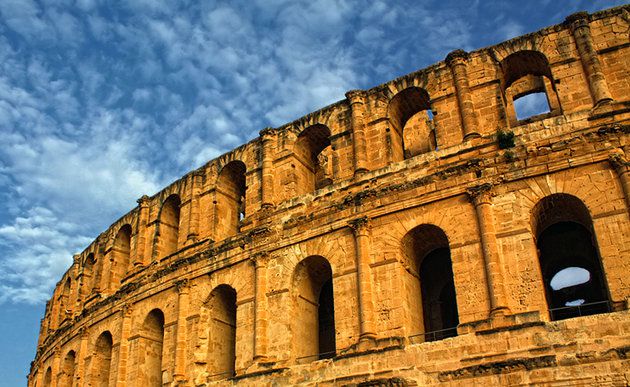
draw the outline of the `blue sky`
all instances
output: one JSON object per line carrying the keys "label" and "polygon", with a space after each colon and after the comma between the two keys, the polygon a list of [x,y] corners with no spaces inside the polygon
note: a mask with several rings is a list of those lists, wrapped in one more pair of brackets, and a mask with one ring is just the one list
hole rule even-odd
{"label": "blue sky", "polygon": [[408,1],[322,0],[164,1],[52,0],[44,3],[31,0],[0,0],[0,386],[24,386],[29,363],[34,356],[40,318],[53,287],[78,252],[119,217],[134,207],[139,196],[153,193],[186,172],[256,136],[265,126],[278,126],[342,98],[346,90],[371,87],[442,60],[452,49],[474,50],[563,21],[566,15],[579,10],[594,11],[625,3],[621,1]]}

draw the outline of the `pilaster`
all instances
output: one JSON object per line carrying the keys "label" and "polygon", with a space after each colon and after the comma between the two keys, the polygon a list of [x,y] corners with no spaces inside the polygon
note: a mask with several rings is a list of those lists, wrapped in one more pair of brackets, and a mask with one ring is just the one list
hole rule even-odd
{"label": "pilaster", "polygon": [[355,243],[357,275],[357,281],[359,308],[360,330],[360,340],[372,339],[376,339],[376,332],[374,326],[374,309],[372,295],[372,279],[369,254],[370,248],[370,221],[368,217],[363,217],[350,221],[348,224],[353,231],[355,238]]}
{"label": "pilaster", "polygon": [[261,208],[270,208],[274,206],[273,183],[273,141],[275,134],[275,130],[272,128],[265,128],[259,132],[262,143],[262,169],[261,192],[262,201]]}
{"label": "pilaster", "polygon": [[469,54],[462,50],[455,50],[448,54],[445,60],[447,64],[450,68],[453,76],[459,108],[464,140],[474,137],[481,136],[477,130],[477,122],[469,86],[466,65]]}
{"label": "pilaster", "polygon": [[365,115],[365,92],[361,90],[352,90],[345,93],[346,97],[350,103],[352,122],[353,144],[354,166],[354,173],[356,177],[368,171],[367,162],[367,144],[365,136],[364,113]]}
{"label": "pilaster", "polygon": [[187,339],[186,330],[186,324],[189,311],[189,303],[190,287],[189,282],[186,278],[175,283],[178,294],[178,306],[176,338],[175,353],[175,366],[174,379],[177,383],[186,380],[186,357],[187,353],[186,348]]}

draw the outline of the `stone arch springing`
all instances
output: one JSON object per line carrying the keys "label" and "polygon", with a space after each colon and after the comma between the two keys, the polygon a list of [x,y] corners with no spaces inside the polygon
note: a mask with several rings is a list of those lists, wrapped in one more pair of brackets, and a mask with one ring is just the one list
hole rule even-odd
{"label": "stone arch springing", "polygon": [[164,202],[160,211],[157,234],[157,257],[162,258],[168,256],[174,253],[178,250],[179,246],[178,242],[179,238],[180,222],[180,211],[181,201],[179,195],[175,194],[171,194]]}
{"label": "stone arch springing", "polygon": [[550,311],[550,320],[557,320],[591,314],[610,312],[610,298],[603,270],[590,214],[583,202],[576,197],[568,194],[553,194],[540,200],[535,206],[532,212],[532,229],[536,242],[540,267],[542,274],[547,304]]}
{"label": "stone arch springing", "polygon": [[234,288],[228,285],[223,284],[218,286],[211,292],[206,304],[210,315],[209,338],[208,352],[207,356],[209,367],[208,371],[212,379],[223,379],[235,376],[236,349],[237,307],[236,300],[237,294]]}
{"label": "stone arch springing", "polygon": [[112,353],[113,341],[111,333],[109,331],[105,331],[98,336],[97,340],[96,340],[91,368],[92,374],[92,386],[97,387],[105,387],[109,386],[110,375],[112,366]]}
{"label": "stone arch springing", "polygon": [[294,272],[293,282],[294,296],[294,305],[292,318],[293,322],[293,349],[297,362],[307,362],[320,359],[331,358],[336,355],[336,345],[333,282],[331,264],[322,256],[309,256],[298,264]]}
{"label": "stone arch springing", "polygon": [[[509,55],[500,62],[502,73],[502,90],[507,109],[508,120],[510,125],[517,125],[519,121],[526,119],[539,119],[561,114],[559,101],[555,84],[548,61],[545,55],[540,52],[531,50],[522,50]],[[526,98],[534,98],[527,102]]]}
{"label": "stone arch springing", "polygon": [[52,382],[52,371],[51,367],[48,367],[44,375],[43,384],[41,384],[45,387],[50,387]]}
{"label": "stone arch springing", "polygon": [[294,157],[296,161],[293,165],[296,181],[296,187],[298,195],[314,191],[332,183],[332,149],[330,140],[331,132],[329,128],[322,124],[314,124],[303,130],[298,136],[294,148]]}
{"label": "stone arch springing", "polygon": [[70,350],[66,355],[63,360],[60,378],[59,386],[63,386],[72,387],[74,384],[74,380],[76,365],[76,355],[74,351]]}
{"label": "stone arch springing", "polygon": [[128,272],[130,263],[131,240],[132,230],[131,226],[129,224],[125,224],[118,231],[114,240],[112,251],[112,268],[110,285],[113,290],[119,287],[122,280]]}
{"label": "stone arch springing", "polygon": [[216,240],[221,240],[238,233],[240,221],[245,215],[246,185],[246,166],[241,160],[233,160],[224,166],[219,173],[216,186],[215,223],[215,236]]}
{"label": "stone arch springing", "polygon": [[390,101],[388,105],[387,112],[390,124],[393,130],[391,134],[392,142],[392,149],[393,161],[398,161],[437,149],[438,146],[436,132],[431,105],[430,97],[427,91],[420,87],[412,86],[404,89],[396,94]]}
{"label": "stone arch springing", "polygon": [[448,239],[443,230],[434,225],[422,224],[409,231],[402,239],[403,254],[409,263],[415,276],[409,278],[410,283],[408,286],[416,292],[416,302],[411,302],[411,307],[417,307],[411,318],[412,326],[412,335],[417,336],[422,332],[426,341],[440,340],[449,337],[456,336],[459,319],[449,243]]}
{"label": "stone arch springing", "polygon": [[162,374],[163,368],[162,361],[163,357],[164,335],[164,315],[161,310],[156,308],[149,312],[142,325],[138,346],[139,350],[139,386],[162,386]]}

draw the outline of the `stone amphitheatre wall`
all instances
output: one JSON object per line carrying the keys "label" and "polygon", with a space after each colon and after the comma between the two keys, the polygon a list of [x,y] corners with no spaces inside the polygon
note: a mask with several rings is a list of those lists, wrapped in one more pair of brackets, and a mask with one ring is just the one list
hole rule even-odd
{"label": "stone amphitheatre wall", "polygon": [[[443,61],[371,89],[349,91],[343,100],[280,127],[263,129],[257,138],[187,174],[152,197],[140,197],[137,207],[124,215],[79,254],[55,288],[42,321],[37,353],[28,378],[28,386],[75,386],[334,385],[382,386],[558,383],[625,385],[630,382],[630,311],[630,125],[630,5],[590,14],[569,15],[564,23],[474,52],[453,51]],[[544,94],[548,110],[521,120],[514,102],[535,92]],[[588,272],[586,283],[558,290],[551,280],[566,267]]]}

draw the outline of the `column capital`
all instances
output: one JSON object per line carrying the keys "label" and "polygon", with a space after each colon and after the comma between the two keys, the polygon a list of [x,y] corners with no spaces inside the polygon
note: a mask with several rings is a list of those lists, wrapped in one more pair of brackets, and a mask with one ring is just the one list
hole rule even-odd
{"label": "column capital", "polygon": [[149,206],[150,198],[146,195],[144,195],[138,199],[137,198],[137,202],[141,208],[145,208]]}
{"label": "column capital", "polygon": [[133,311],[133,304],[129,304],[127,303],[123,305],[121,309],[121,313],[123,317],[130,317]]}
{"label": "column capital", "polygon": [[620,175],[629,171],[630,171],[630,162],[626,158],[623,152],[620,149],[616,151],[609,154],[608,159],[610,163],[615,170]]}
{"label": "column capital", "polygon": [[471,187],[466,190],[470,202],[476,206],[483,204],[491,204],[491,199],[494,194],[492,190],[493,186],[491,183],[483,183],[483,184]]}
{"label": "column capital", "polygon": [[175,286],[179,294],[187,293],[189,289],[189,280],[187,279],[182,279],[175,282]]}
{"label": "column capital", "polygon": [[462,64],[469,58],[469,54],[465,51],[461,49],[457,49],[453,51],[452,51],[446,56],[445,61],[448,66],[451,67],[455,65]]}
{"label": "column capital", "polygon": [[365,235],[369,230],[371,226],[371,219],[366,216],[352,220],[348,222],[348,225],[353,231],[356,236],[363,235]]}
{"label": "column capital", "polygon": [[266,267],[269,262],[271,258],[271,254],[267,251],[263,251],[253,254],[249,259],[251,264],[257,269],[262,267]]}
{"label": "column capital", "polygon": [[565,23],[571,28],[572,32],[581,27],[589,27],[589,16],[588,12],[580,11],[570,15],[565,18]]}
{"label": "column capital", "polygon": [[364,90],[354,89],[356,90],[351,90],[346,92],[345,95],[348,100],[349,100],[350,104],[360,103],[364,103],[365,101],[366,93]]}
{"label": "column capital", "polygon": [[276,133],[276,129],[275,129],[271,127],[267,127],[259,131],[259,135],[262,140],[264,141],[271,140],[272,138]]}

